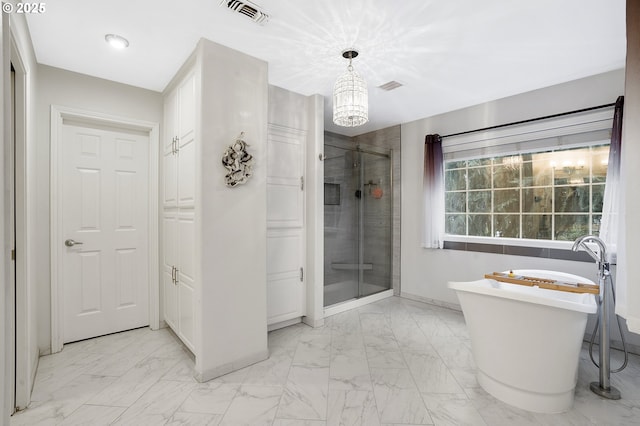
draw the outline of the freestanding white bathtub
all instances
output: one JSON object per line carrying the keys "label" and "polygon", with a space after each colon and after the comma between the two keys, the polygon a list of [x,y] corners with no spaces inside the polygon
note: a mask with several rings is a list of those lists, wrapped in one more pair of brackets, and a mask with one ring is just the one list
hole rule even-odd
{"label": "freestanding white bathtub", "polygon": [[[449,287],[456,290],[470,335],[479,384],[490,394],[507,403],[526,410],[544,413],[556,413],[568,410],[573,404],[575,386],[577,382],[579,357],[588,315],[597,311],[596,297],[591,294],[579,294],[504,283],[488,279],[469,282],[449,282]],[[553,279],[566,282],[592,283],[592,281],[579,276],[558,272],[539,270],[515,270],[514,274]]]}

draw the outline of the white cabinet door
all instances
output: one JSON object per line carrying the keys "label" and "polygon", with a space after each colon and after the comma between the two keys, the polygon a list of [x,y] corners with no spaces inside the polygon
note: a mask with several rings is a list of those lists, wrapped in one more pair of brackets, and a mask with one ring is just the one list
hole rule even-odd
{"label": "white cabinet door", "polygon": [[304,194],[303,189],[305,132],[278,126],[269,125],[267,145],[267,313],[269,325],[305,316],[305,299],[306,291],[304,281],[305,249],[304,242]]}
{"label": "white cabinet door", "polygon": [[267,228],[288,228],[304,226],[304,199],[303,195],[304,153],[305,134],[297,131],[270,126],[268,135],[267,156]]}
{"label": "white cabinet door", "polygon": [[190,207],[194,205],[195,176],[194,172],[195,162],[195,78],[193,73],[180,83],[177,88],[167,95],[164,106],[165,126],[163,169],[163,206],[168,207]]}
{"label": "white cabinet door", "polygon": [[304,298],[305,293],[304,287],[302,266],[305,262],[302,256],[304,252],[304,241],[302,228],[297,229],[283,229],[269,230],[267,234],[267,312],[268,324],[272,324],[303,316],[305,303]]}
{"label": "white cabinet door", "polygon": [[193,73],[186,77],[178,87],[179,95],[179,102],[178,123],[176,135],[181,141],[187,139],[193,139],[193,135],[195,128],[195,114],[196,110],[195,87],[195,78]]}
{"label": "white cabinet door", "polygon": [[178,197],[177,202],[179,207],[193,207],[195,204],[195,145],[192,132],[189,139],[181,139],[179,151],[177,155],[177,191]]}
{"label": "white cabinet door", "polygon": [[173,142],[178,134],[178,113],[179,115],[178,107],[179,105],[178,100],[178,91],[176,90],[170,92],[165,99],[164,106],[164,122],[163,153],[167,153],[172,152],[175,147],[173,146]]}
{"label": "white cabinet door", "polygon": [[163,205],[167,207],[177,206],[178,190],[177,183],[178,164],[177,157],[173,152],[169,151],[168,153],[164,153],[163,158],[163,176],[162,180],[163,190]]}
{"label": "white cabinet door", "polygon": [[194,292],[196,283],[195,278],[195,225],[193,212],[181,212],[178,216],[177,238],[178,260],[178,312],[179,318],[178,323],[178,332],[181,338],[190,349],[194,351]]}
{"label": "white cabinet door", "polygon": [[177,254],[177,215],[173,212],[165,212],[163,216],[163,259],[162,266],[163,288],[164,314],[165,321],[174,331],[178,331],[178,323],[177,286],[174,279],[175,275],[174,268],[177,263],[176,252]]}
{"label": "white cabinet door", "polygon": [[163,156],[163,175],[162,179],[163,195],[163,206],[168,207],[177,206],[177,161],[175,155],[175,151],[177,147],[175,143],[178,130],[178,112],[179,101],[178,91],[174,90],[167,95],[164,104],[164,119]]}
{"label": "white cabinet door", "polygon": [[168,144],[165,148],[163,175],[163,200],[165,208],[164,219],[164,254],[163,271],[165,320],[188,348],[195,352],[194,337],[195,333],[194,320],[195,272],[195,217],[194,213],[195,203],[195,121],[196,103],[195,78],[192,72],[179,83],[176,88],[165,98],[165,116]]}

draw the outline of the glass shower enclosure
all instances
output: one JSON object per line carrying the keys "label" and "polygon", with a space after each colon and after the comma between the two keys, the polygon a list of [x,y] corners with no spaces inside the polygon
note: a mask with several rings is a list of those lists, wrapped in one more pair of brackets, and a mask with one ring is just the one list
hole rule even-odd
{"label": "glass shower enclosure", "polygon": [[324,183],[324,307],[364,297],[390,289],[392,285],[392,220],[393,215],[392,188],[392,151],[360,146],[350,147],[329,145],[325,142]]}

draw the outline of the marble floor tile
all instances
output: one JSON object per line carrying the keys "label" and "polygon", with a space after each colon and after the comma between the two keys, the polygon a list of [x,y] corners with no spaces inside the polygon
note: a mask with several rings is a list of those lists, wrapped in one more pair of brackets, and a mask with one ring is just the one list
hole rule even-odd
{"label": "marble floor tile", "polygon": [[270,351],[270,355],[268,359],[250,366],[242,383],[246,384],[272,386],[284,386],[286,382],[296,349],[286,347],[275,347]]}
{"label": "marble floor tile", "polygon": [[182,404],[191,392],[197,385],[193,383],[161,380],[157,382],[134,403],[125,411],[119,419],[119,421],[128,421],[143,415],[161,415],[166,422]]}
{"label": "marble floor tile", "polygon": [[449,369],[455,378],[459,385],[463,388],[474,388],[479,386],[477,379],[476,370],[471,368],[468,369],[464,368],[451,368]]}
{"label": "marble floor tile", "polygon": [[66,350],[74,351],[78,350],[83,352],[105,354],[116,354],[122,352],[123,349],[139,341],[141,336],[144,336],[151,330],[147,327],[137,329],[124,332],[115,333],[91,339],[84,340],[64,345]]}
{"label": "marble floor tile", "polygon": [[433,423],[432,419],[419,392],[412,389],[402,389],[379,385],[374,385],[374,392],[378,411],[381,423],[388,423],[429,425]]}
{"label": "marble floor tile", "polygon": [[380,425],[375,399],[373,392],[348,390],[350,391],[336,390],[329,390],[327,424],[330,425],[376,426]]}
{"label": "marble floor tile", "polygon": [[451,395],[435,394],[423,394],[423,399],[436,426],[488,426],[474,405],[472,401],[466,398],[456,398]]}
{"label": "marble floor tile", "polygon": [[251,366],[232,372],[218,377],[211,380],[213,382],[232,384],[243,384],[247,377],[250,370]]}
{"label": "marble floor tile", "polygon": [[273,426],[327,426],[327,421],[311,420],[287,419],[276,419],[273,424]]}
{"label": "marble floor tile", "polygon": [[400,346],[398,344],[394,336],[384,336],[366,335],[363,336],[364,344],[367,348],[371,347],[383,351],[393,351],[400,350]]}
{"label": "marble floor tile", "polygon": [[[479,387],[466,326],[461,312],[410,300],[393,297],[324,319],[325,326],[317,329],[298,324],[268,333],[269,359],[204,383],[194,381],[194,357],[169,329],[154,331],[145,328],[65,345],[63,352],[40,358],[30,407],[12,416],[10,426],[105,425],[157,426],[162,425],[214,425],[317,426],[340,425],[407,426],[423,424],[452,425],[640,426],[640,357],[632,354],[626,371],[612,375],[612,384],[621,390],[624,398],[618,401],[603,400],[589,390],[589,382],[598,380],[598,370],[590,363],[586,343],[581,353],[574,406],[564,414],[533,413],[510,406],[496,399]],[[620,364],[620,353],[613,351],[613,367]]]}
{"label": "marble floor tile", "polygon": [[416,319],[416,321],[420,329],[426,337],[430,338],[435,337],[449,337],[456,336],[448,324],[438,318],[428,317]]}
{"label": "marble floor tile", "polygon": [[57,407],[56,412],[65,418],[69,416],[104,388],[110,385],[116,378],[109,376],[88,375],[83,374],[63,386],[51,394],[49,401]]}
{"label": "marble floor tile", "polygon": [[362,358],[358,361],[352,362],[332,362],[330,369],[329,389],[352,390],[362,390],[369,391],[372,389],[372,385],[367,363],[366,358]]}
{"label": "marble floor tile", "polygon": [[196,383],[196,380],[194,376],[194,367],[195,365],[193,360],[184,356],[183,358],[176,362],[161,378],[162,380],[173,381],[179,381],[192,383]]}
{"label": "marble floor tile", "polygon": [[320,335],[305,334],[300,337],[300,339],[296,349],[292,364],[313,367],[328,367],[330,363],[331,351],[331,335],[319,334]]}
{"label": "marble floor tile", "polygon": [[405,362],[403,354],[400,350],[393,351],[381,350],[375,347],[367,347],[366,351],[368,363],[371,368],[407,368],[407,364]]}
{"label": "marble floor tile", "polygon": [[307,326],[303,324],[297,324],[291,326],[272,331],[268,335],[268,343],[269,347],[283,347],[296,348],[300,338],[305,332]]}
{"label": "marble floor tile", "polygon": [[228,384],[213,382],[199,384],[191,391],[178,410],[182,412],[210,414],[224,414],[233,400],[240,388],[240,385]]}
{"label": "marble floor tile", "polygon": [[361,350],[364,354],[364,335],[357,333],[359,334],[336,334],[332,335],[331,345],[332,351],[341,350],[347,351],[352,350]]}
{"label": "marble floor tile", "polygon": [[353,310],[345,312],[333,316],[330,326],[332,330],[332,335],[347,334],[361,334],[362,331],[359,319],[359,315],[357,311]]}
{"label": "marble floor tile", "polygon": [[326,420],[329,377],[329,368],[315,368],[299,366],[292,366],[288,378],[287,382],[277,414],[277,418],[286,418],[316,420]]}
{"label": "marble floor tile", "polygon": [[246,385],[241,387],[219,424],[225,426],[252,425],[259,426],[263,425],[267,426],[272,424],[283,392],[283,388],[271,386],[258,386]]}
{"label": "marble floor tile", "polygon": [[83,372],[90,374],[120,376],[124,374],[149,355],[151,352],[143,348],[134,346],[132,347],[124,348],[122,351],[115,354],[104,355],[105,359],[86,368]]}
{"label": "marble floor tile", "polygon": [[434,348],[446,365],[450,368],[475,368],[475,363],[472,352],[463,341],[456,337],[433,337],[431,340]]}
{"label": "marble floor tile", "polygon": [[412,350],[431,350],[433,349],[429,338],[425,335],[417,324],[414,322],[410,324],[398,325],[393,325],[392,327],[395,338],[401,348]]}
{"label": "marble floor tile", "polygon": [[364,390],[368,391],[372,390],[368,363],[364,346],[352,349],[334,348],[332,352],[330,368],[330,377],[329,386],[331,389],[352,390]]}
{"label": "marble floor tile", "polygon": [[418,390],[414,380],[409,370],[407,369],[390,369],[370,368],[371,378],[374,386],[383,386],[392,389],[413,390],[417,391]]}
{"label": "marble floor tile", "polygon": [[219,424],[223,416],[218,414],[187,413],[185,412],[176,412],[167,422],[164,426],[215,426]]}
{"label": "marble floor tile", "polygon": [[148,390],[179,361],[171,358],[164,358],[148,357],[140,362],[125,374],[119,377],[90,400],[88,404],[126,407],[130,406]]}
{"label": "marble floor tile", "polygon": [[[65,363],[59,366],[49,366],[45,368],[38,368],[33,391],[31,397],[32,401],[41,401],[51,399],[51,394],[84,373],[90,367],[100,362],[105,359],[105,355],[90,353],[79,353],[70,364]],[[48,355],[48,357],[53,357],[56,355]]]}
{"label": "marble floor tile", "polygon": [[464,392],[452,373],[439,356],[426,353],[412,352],[404,352],[404,358],[420,392],[425,393],[465,394]]}
{"label": "marble floor tile", "polygon": [[34,425],[51,426],[59,425],[64,420],[64,416],[58,409],[58,405],[50,401],[46,402],[36,401],[31,403],[27,409],[16,413],[10,418],[10,426],[30,426]]}
{"label": "marble floor tile", "polygon": [[86,425],[97,426],[110,425],[127,409],[123,407],[115,407],[95,405],[83,405],[75,411],[61,423],[61,426],[88,426]]}
{"label": "marble floor tile", "polygon": [[125,416],[124,414],[117,419],[111,425],[120,426],[152,426],[165,425],[168,420],[167,416],[162,414],[146,413],[140,413],[135,416]]}
{"label": "marble floor tile", "polygon": [[391,327],[388,321],[388,317],[384,314],[380,313],[360,313],[360,320],[362,333],[366,335],[387,336],[392,336],[393,334]]}
{"label": "marble floor tile", "polygon": [[420,424],[433,424],[432,420],[427,410],[423,400],[408,369],[384,369],[372,368],[371,371],[373,386],[377,407],[381,423]]}

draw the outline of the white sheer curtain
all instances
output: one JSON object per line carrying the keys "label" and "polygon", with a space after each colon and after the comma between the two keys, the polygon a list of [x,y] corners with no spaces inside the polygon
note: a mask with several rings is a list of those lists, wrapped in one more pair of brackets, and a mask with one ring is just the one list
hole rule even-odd
{"label": "white sheer curtain", "polygon": [[442,139],[438,134],[426,135],[425,144],[424,171],[424,207],[425,223],[423,247],[428,248],[443,248],[445,224],[444,218],[445,214],[444,207],[444,175],[443,164]]}
{"label": "white sheer curtain", "polygon": [[616,293],[616,314],[627,318],[627,301],[628,297],[627,286],[627,258],[625,249],[626,239],[626,228],[625,217],[623,213],[624,203],[623,195],[625,191],[625,171],[622,162],[622,125],[624,97],[620,96],[617,100],[614,113],[613,124],[609,155],[601,225],[599,236],[606,243],[609,263],[617,264],[615,285]]}

